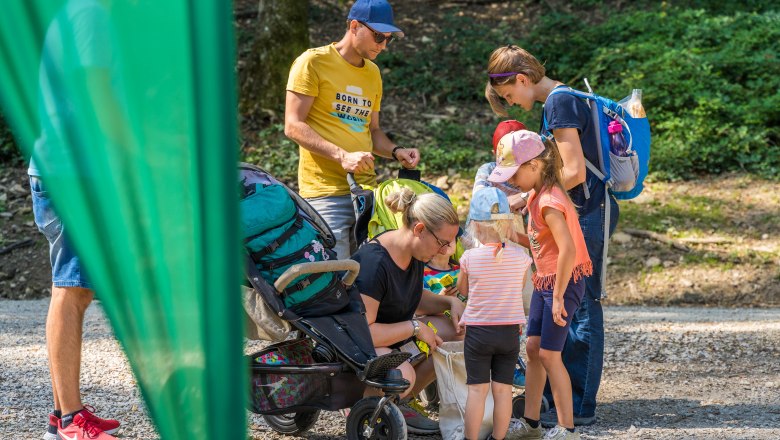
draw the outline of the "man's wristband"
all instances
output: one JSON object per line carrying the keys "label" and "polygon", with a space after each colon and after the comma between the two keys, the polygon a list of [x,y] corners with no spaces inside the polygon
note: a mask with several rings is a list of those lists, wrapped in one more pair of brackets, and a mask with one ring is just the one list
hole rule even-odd
{"label": "man's wristband", "polygon": [[399,160],[398,159],[396,155],[396,151],[400,149],[404,149],[405,148],[401,146],[397,146],[395,147],[394,147],[391,153],[391,155],[395,160]]}

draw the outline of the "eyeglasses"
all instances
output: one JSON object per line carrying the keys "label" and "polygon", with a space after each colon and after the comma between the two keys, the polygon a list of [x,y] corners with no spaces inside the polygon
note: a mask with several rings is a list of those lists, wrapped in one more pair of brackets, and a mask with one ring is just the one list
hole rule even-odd
{"label": "eyeglasses", "polygon": [[386,41],[388,45],[394,40],[394,36],[386,36],[383,34],[374,30],[364,22],[358,22],[365,27],[373,33],[374,40],[376,44],[381,44]]}
{"label": "eyeglasses", "polygon": [[437,243],[440,247],[439,246],[439,251],[440,251],[448,247],[452,244],[452,242],[439,239],[433,231],[433,230],[429,228],[426,225],[426,230],[428,230],[437,242]]}

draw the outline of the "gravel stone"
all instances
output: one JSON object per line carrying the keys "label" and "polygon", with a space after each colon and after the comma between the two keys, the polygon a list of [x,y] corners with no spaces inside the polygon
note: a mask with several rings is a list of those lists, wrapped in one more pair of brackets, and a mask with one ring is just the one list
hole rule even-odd
{"label": "gravel stone", "polygon": [[[780,309],[742,309],[619,307],[605,305],[606,343],[604,380],[599,394],[598,420],[595,425],[578,429],[583,439],[780,439],[780,394],[777,389],[780,379]],[[51,410],[51,395],[45,344],[45,320],[48,300],[0,301],[0,433],[2,438],[40,438],[45,430],[47,413]],[[119,436],[125,439],[158,439],[128,363],[106,320],[100,305],[96,303],[88,309],[86,317],[82,375],[82,390],[84,401],[96,407],[100,414],[118,418],[124,423]],[[310,439],[339,439],[345,437],[345,418],[337,412],[323,412],[314,428],[305,436]],[[260,416],[248,413],[247,422],[249,439],[279,439],[288,438],[272,431]],[[258,350],[265,343],[252,341],[247,344],[246,352]],[[411,439],[437,440],[439,436],[410,436]]]}

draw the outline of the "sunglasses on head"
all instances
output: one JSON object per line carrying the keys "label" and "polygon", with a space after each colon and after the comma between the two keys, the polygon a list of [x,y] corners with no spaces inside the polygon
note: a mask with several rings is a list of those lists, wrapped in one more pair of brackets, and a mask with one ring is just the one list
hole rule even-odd
{"label": "sunglasses on head", "polygon": [[380,44],[386,41],[388,45],[394,40],[394,36],[386,36],[383,34],[374,30],[364,22],[358,22],[372,32],[374,39],[375,43]]}

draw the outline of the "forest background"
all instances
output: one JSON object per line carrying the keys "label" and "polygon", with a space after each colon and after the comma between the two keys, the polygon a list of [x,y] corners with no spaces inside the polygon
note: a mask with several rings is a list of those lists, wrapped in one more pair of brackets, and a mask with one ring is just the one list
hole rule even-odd
{"label": "forest background", "polygon": [[[498,121],[483,97],[487,59],[493,48],[512,43],[526,48],[544,63],[549,76],[582,90],[586,76],[596,92],[618,100],[640,87],[653,132],[650,183],[640,198],[621,204],[621,222],[610,251],[609,291],[614,304],[780,305],[780,145],[780,42],[780,11],[776,2],[762,0],[732,1],[598,1],[594,0],[438,1],[393,0],[396,21],[407,37],[392,44],[376,61],[382,71],[384,86],[381,125],[401,145],[421,148],[423,177],[444,187],[465,217],[474,170],[490,158],[492,131]],[[323,46],[342,37],[351,0],[235,0],[241,159],[259,165],[294,186],[298,161],[297,146],[284,136],[282,102],[289,63],[307,47]],[[0,121],[0,297],[31,298],[47,295],[46,271],[30,271],[30,260],[47,260],[45,241],[33,227],[23,163],[8,127]],[[513,107],[511,115],[533,129],[539,126],[540,105],[528,113]],[[380,178],[393,178],[396,165],[379,160]]]}

